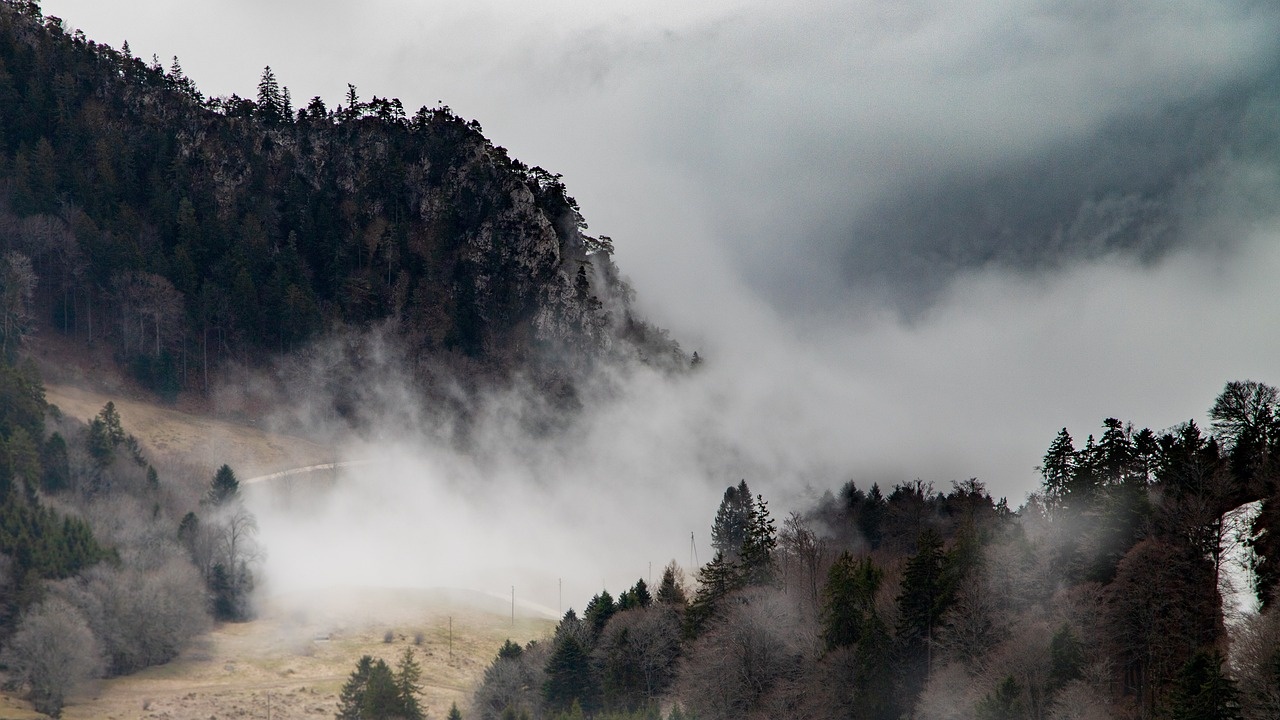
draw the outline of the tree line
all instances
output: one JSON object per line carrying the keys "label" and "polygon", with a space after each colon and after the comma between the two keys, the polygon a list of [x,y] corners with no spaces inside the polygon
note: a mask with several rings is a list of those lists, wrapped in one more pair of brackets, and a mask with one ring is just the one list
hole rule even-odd
{"label": "tree line", "polygon": [[7,682],[26,693],[38,710],[57,717],[71,691],[88,678],[129,673],[171,660],[214,619],[234,621],[251,617],[254,568],[258,556],[253,515],[243,506],[234,472],[227,465],[213,473],[171,462],[152,465],[142,444],[126,430],[113,402],[87,421],[68,417],[45,401],[42,383],[31,365],[0,360],[0,664],[7,672]]}
{"label": "tree line", "polygon": [[[981,720],[1096,718],[1259,720],[1280,714],[1280,623],[1275,606],[1280,465],[1280,405],[1276,389],[1260,382],[1229,382],[1210,408],[1211,430],[1190,421],[1159,431],[1108,418],[1081,444],[1064,427],[1050,443],[1040,467],[1041,485],[1017,510],[991,496],[976,478],[953,483],[946,493],[921,480],[895,485],[886,495],[876,483],[864,490],[852,482],[776,524],[762,495],[752,494],[745,481],[727,488],[711,525],[715,555],[688,584],[673,560],[655,594],[641,581],[614,600],[606,591],[590,599],[581,618],[570,609],[549,639],[501,647],[475,694],[472,712],[479,718],[860,718],[977,718]],[[1230,558],[1244,556],[1257,581],[1253,588],[1232,587]],[[1254,592],[1261,610],[1243,614],[1225,601],[1237,592]]]}

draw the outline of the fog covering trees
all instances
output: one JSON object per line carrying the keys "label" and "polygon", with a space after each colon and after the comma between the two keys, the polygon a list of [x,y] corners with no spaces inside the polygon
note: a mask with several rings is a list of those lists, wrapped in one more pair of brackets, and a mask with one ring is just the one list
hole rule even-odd
{"label": "fog covering trees", "polygon": [[[942,719],[1275,718],[1280,706],[1280,625],[1274,603],[1280,487],[1280,392],[1250,380],[1229,383],[1210,409],[1212,433],[1189,421],[1160,431],[1109,418],[1080,444],[1066,427],[1050,438],[1041,468],[1042,486],[1017,511],[989,495],[979,479],[958,480],[944,493],[923,480],[864,491],[851,481],[775,527],[763,496],[751,493],[745,480],[727,488],[711,523],[715,557],[696,571],[696,586],[684,589],[675,561],[665,569],[654,602],[634,603],[649,590],[641,581],[614,600],[606,591],[593,597],[581,619],[570,609],[550,639],[499,652],[476,693],[478,717],[623,717],[774,718]],[[1229,616],[1224,600],[1240,549],[1251,549],[1262,611],[1240,617]],[[1224,517],[1247,502],[1262,508],[1242,535]]]}
{"label": "fog covering trees", "polygon": [[38,711],[55,716],[59,716],[67,695],[83,682],[97,676],[103,667],[99,643],[83,617],[69,602],[53,597],[29,608],[22,617],[0,656],[19,681],[27,686],[30,698]]}
{"label": "fog covering trees", "polygon": [[80,682],[95,676],[127,673],[174,659],[193,637],[206,630],[215,614],[222,619],[241,619],[250,615],[253,566],[257,554],[254,518],[243,506],[229,466],[216,473],[170,464],[152,465],[143,446],[128,431],[119,412],[111,402],[88,420],[72,419],[46,403],[41,379],[31,367],[0,358],[0,645],[11,683],[25,692],[42,712],[58,715],[67,696]]}
{"label": "fog covering trees", "polygon": [[[31,295],[53,310],[51,328],[83,344],[108,342],[121,369],[166,398],[184,389],[208,392],[219,369],[305,348],[324,333],[381,326],[413,355],[495,380],[518,371],[538,373],[543,385],[562,391],[577,380],[561,366],[571,356],[586,364],[598,357],[636,357],[669,368],[687,362],[677,345],[633,311],[631,290],[613,264],[609,238],[589,236],[580,210],[558,175],[520,162],[485,138],[478,122],[464,120],[444,105],[407,114],[398,98],[361,98],[351,86],[345,103],[329,111],[319,97],[295,110],[287,86],[267,66],[252,97],[205,98],[175,58],[169,69],[88,39],[26,0],[1,0],[0,19],[0,353],[12,351],[31,324]],[[48,279],[40,288],[31,283],[32,270]]]}

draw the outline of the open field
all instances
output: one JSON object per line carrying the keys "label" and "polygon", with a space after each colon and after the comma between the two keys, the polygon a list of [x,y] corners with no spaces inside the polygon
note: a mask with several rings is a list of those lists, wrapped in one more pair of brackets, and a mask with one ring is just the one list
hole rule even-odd
{"label": "open field", "polygon": [[[454,701],[466,711],[470,693],[507,637],[522,643],[551,634],[554,620],[517,613],[513,626],[509,606],[499,599],[465,591],[414,589],[348,589],[328,590],[306,598],[277,598],[255,622],[220,626],[184,652],[176,661],[124,677],[101,681],[72,698],[62,717],[73,720],[180,719],[193,718],[333,718],[339,691],[361,654],[384,658],[392,666],[406,648],[413,648],[423,670],[423,705],[429,717],[442,718]],[[11,700],[0,704],[0,718],[43,717],[21,709],[25,704]],[[388,630],[394,635],[391,644],[383,641]]]}
{"label": "open field", "polygon": [[[429,717],[442,718],[454,701],[466,711],[471,693],[505,639],[522,642],[550,635],[556,621],[536,609],[518,610],[513,624],[509,600],[466,590],[347,587],[268,599],[255,622],[221,625],[186,649],[175,661],[125,677],[98,681],[71,698],[62,716],[73,720],[269,718],[277,719],[334,717],[340,688],[362,654],[383,658],[392,666],[406,648],[413,648],[423,671],[423,705]],[[278,434],[244,423],[210,417],[193,405],[163,406],[149,402],[126,388],[87,382],[84,377],[46,384],[46,398],[66,415],[88,420],[109,401],[114,402],[126,430],[137,436],[156,457],[186,458],[193,462],[230,462],[242,478],[333,461],[332,449],[299,437]],[[23,701],[0,692],[0,719],[44,718]],[[393,642],[383,642],[389,630]]]}
{"label": "open field", "polygon": [[66,415],[86,420],[96,415],[108,401],[113,402],[121,417],[122,425],[156,455],[189,459],[195,463],[206,462],[215,465],[230,461],[239,476],[246,478],[299,466],[333,461],[332,449],[300,437],[273,433],[253,426],[210,417],[98,390],[90,390],[79,386],[49,383],[46,387],[46,399]]}

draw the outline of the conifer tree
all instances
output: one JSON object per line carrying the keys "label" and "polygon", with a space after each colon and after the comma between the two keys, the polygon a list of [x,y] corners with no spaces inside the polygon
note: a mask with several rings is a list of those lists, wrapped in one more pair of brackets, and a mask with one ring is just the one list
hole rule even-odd
{"label": "conifer tree", "polygon": [[676,566],[673,560],[664,570],[660,585],[656,595],[657,602],[662,605],[673,606],[679,609],[683,610],[688,601],[683,590],[678,583],[676,577]]}
{"label": "conifer tree", "polygon": [[1086,660],[1083,646],[1072,630],[1069,624],[1063,624],[1050,641],[1050,661],[1048,687],[1052,693],[1081,677]]}
{"label": "conifer tree", "polygon": [[517,659],[522,655],[523,651],[522,647],[518,644],[513,642],[507,638],[496,656],[500,659]]}
{"label": "conifer tree", "polygon": [[589,712],[598,707],[598,689],[588,652],[573,634],[564,634],[555,640],[555,646],[545,668],[546,679],[542,687],[542,695],[547,708],[552,712],[567,712],[576,703]]}
{"label": "conifer tree", "polygon": [[1072,439],[1066,427],[1060,430],[1044,456],[1040,470],[1043,478],[1043,489],[1045,497],[1052,507],[1064,506],[1068,504],[1067,497],[1075,467],[1075,451]]}
{"label": "conifer tree", "polygon": [[713,524],[712,533],[712,547],[730,562],[736,562],[742,551],[743,545],[746,540],[751,519],[752,507],[752,497],[744,478],[737,487],[731,486],[726,489]]}
{"label": "conifer tree", "polygon": [[269,126],[279,124],[284,118],[284,102],[278,82],[271,68],[267,65],[263,72],[258,87],[257,112],[259,117]]}
{"label": "conifer tree", "polygon": [[1200,650],[1191,657],[1176,676],[1169,700],[1168,716],[1173,720],[1241,720],[1239,694],[1232,679],[1222,671],[1222,658],[1215,652]]}
{"label": "conifer tree", "polygon": [[421,665],[417,662],[412,648],[405,648],[404,652],[398,662],[395,675],[395,683],[399,700],[398,716],[407,720],[419,720],[424,716],[418,697],[421,693]]}
{"label": "conifer tree", "polygon": [[858,527],[866,541],[872,550],[878,549],[883,541],[883,532],[882,528],[887,508],[887,502],[876,482],[868,492],[858,519]]}
{"label": "conifer tree", "polygon": [[613,598],[608,591],[604,590],[589,601],[585,609],[583,618],[596,637],[602,632],[605,626],[618,609]]}
{"label": "conifer tree", "polygon": [[699,570],[698,589],[686,612],[684,631],[687,637],[696,638],[705,630],[712,619],[720,612],[724,599],[732,592],[742,587],[742,575],[734,563],[727,561],[722,553],[717,552],[712,561]]}
{"label": "conifer tree", "polygon": [[643,578],[640,578],[630,592],[635,601],[636,607],[645,608],[650,606],[652,602],[652,598],[647,585]]}
{"label": "conifer tree", "polygon": [[239,483],[233,471],[228,465],[224,464],[217,471],[211,483],[208,495],[208,501],[215,506],[222,506],[239,499]]}
{"label": "conifer tree", "polygon": [[823,593],[822,615],[824,640],[828,649],[855,645],[861,640],[874,612],[875,595],[883,574],[868,557],[857,561],[846,550],[831,566]]}
{"label": "conifer tree", "polygon": [[911,690],[909,694],[913,698],[931,671],[933,646],[941,627],[942,616],[951,601],[944,584],[945,558],[942,540],[932,528],[924,530],[917,543],[919,551],[907,561],[897,602],[899,613],[897,637],[900,643],[906,676],[905,681]]}
{"label": "conifer tree", "polygon": [[776,549],[776,531],[775,522],[770,516],[766,502],[761,495],[757,495],[756,502],[750,509],[746,534],[742,546],[740,558],[740,565],[744,583],[748,585],[766,585],[773,582],[775,573],[774,553]]}
{"label": "conifer tree", "polygon": [[339,710],[337,716],[338,720],[359,720],[362,716],[363,701],[373,663],[372,656],[364,655],[358,660],[356,668],[341,689],[339,697]]}

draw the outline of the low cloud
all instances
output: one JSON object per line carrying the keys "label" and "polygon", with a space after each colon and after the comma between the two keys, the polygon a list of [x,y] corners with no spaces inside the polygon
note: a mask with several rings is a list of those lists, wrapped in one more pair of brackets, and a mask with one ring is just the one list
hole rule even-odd
{"label": "low cloud", "polygon": [[[1159,429],[1203,414],[1228,379],[1280,382],[1280,337],[1269,331],[1280,305],[1273,288],[1280,269],[1280,154],[1275,121],[1280,103],[1280,11],[1271,3],[1008,1],[981,4],[723,1],[676,7],[658,1],[620,7],[566,0],[532,5],[380,2],[136,3],[124,9],[85,0],[45,0],[44,8],[114,46],[127,37],[138,55],[178,56],[205,93],[252,95],[261,67],[270,63],[297,103],[315,94],[336,105],[351,81],[363,95],[400,96],[410,108],[443,100],[524,161],[562,173],[596,232],[612,235],[647,316],[707,359],[700,372],[678,379],[630,369],[560,437],[529,436],[512,420],[528,401],[519,391],[489,398],[471,455],[429,438],[449,421],[415,411],[393,363],[371,380],[365,399],[382,445],[348,449],[351,459],[381,458],[378,472],[359,470],[309,517],[262,514],[273,583],[302,588],[337,575],[379,584],[454,583],[503,591],[516,584],[551,607],[553,579],[565,577],[565,603],[578,605],[603,582],[617,590],[673,557],[688,562],[690,531],[707,561],[707,530],[723,487],[744,477],[780,514],[849,479],[886,486],[920,477],[939,486],[975,476],[1016,505],[1038,484],[1034,468],[1059,427],[1084,437],[1110,415]],[[345,523],[350,533],[324,532],[322,520]]]}

